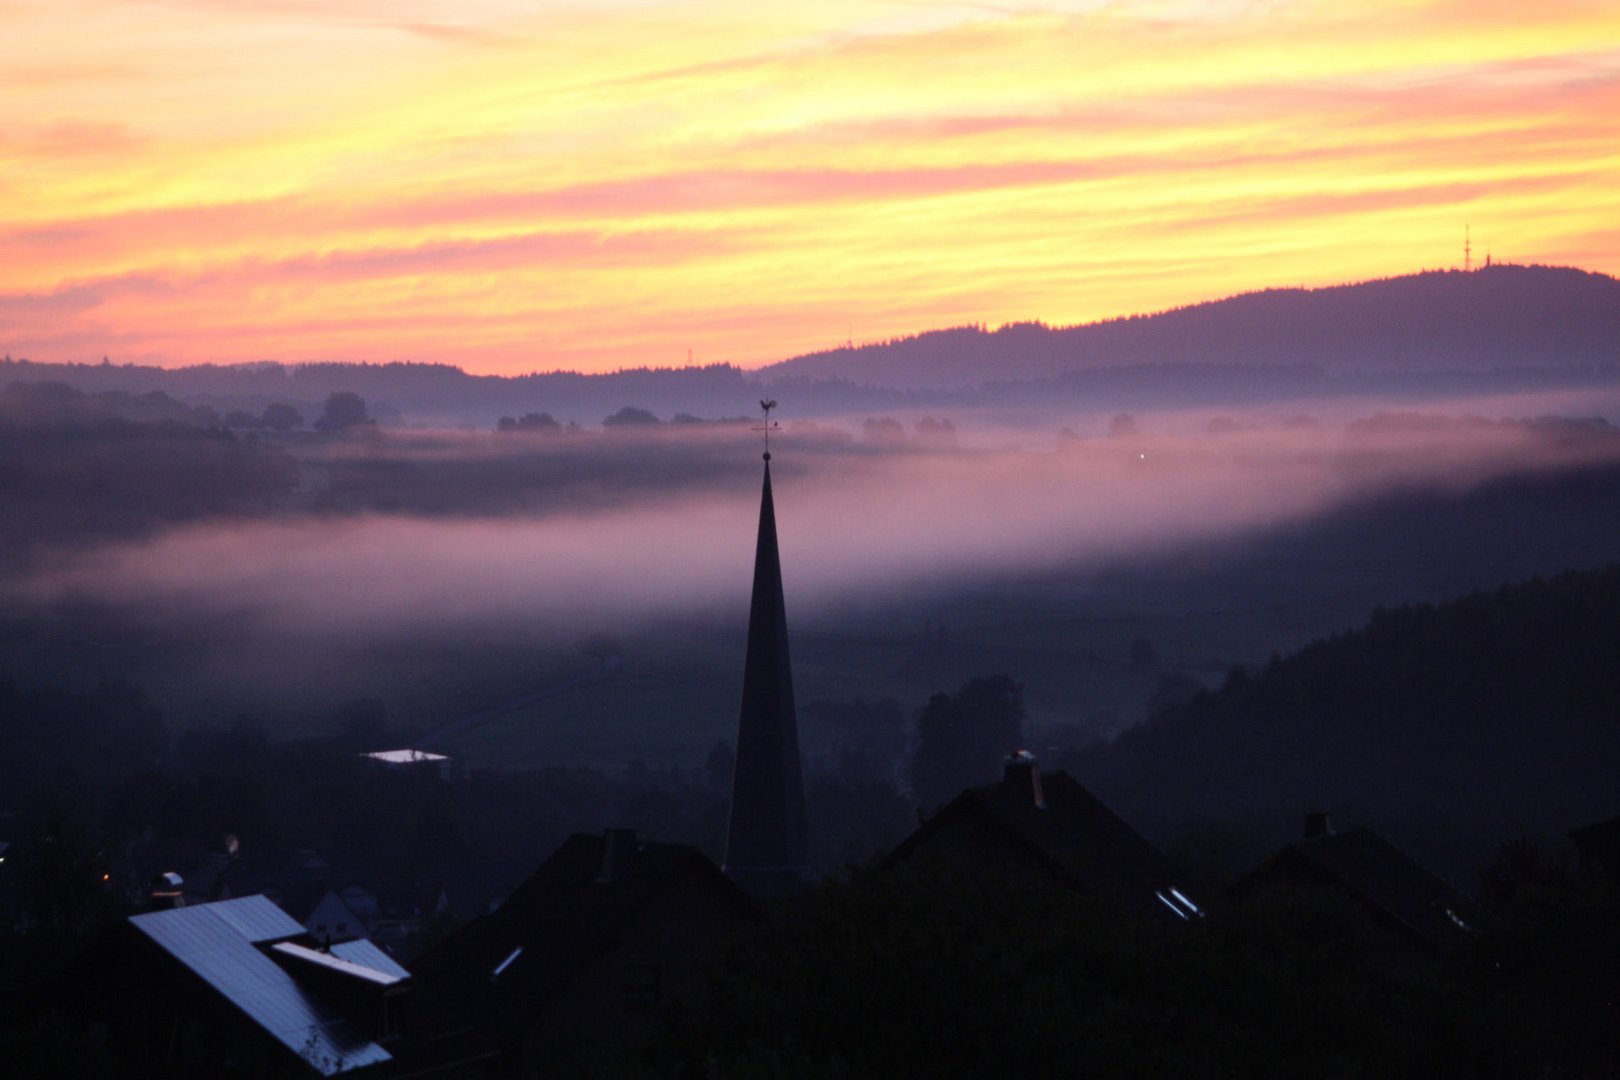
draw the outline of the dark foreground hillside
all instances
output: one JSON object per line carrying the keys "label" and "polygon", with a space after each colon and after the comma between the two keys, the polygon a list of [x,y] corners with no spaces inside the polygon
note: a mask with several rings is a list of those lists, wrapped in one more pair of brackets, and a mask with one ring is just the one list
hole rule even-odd
{"label": "dark foreground hillside", "polygon": [[1364,628],[1316,643],[1251,675],[1237,668],[1218,692],[1204,692],[1116,739],[1078,754],[1071,768],[1128,818],[1172,836],[1193,822],[1264,847],[1291,838],[1302,810],[1317,809],[1377,825],[1443,870],[1455,873],[1484,862],[1497,841],[1515,836],[1549,837],[1620,811],[1620,666],[1614,659],[1620,636],[1620,565],[1531,581],[1437,605],[1425,604],[1378,610]]}

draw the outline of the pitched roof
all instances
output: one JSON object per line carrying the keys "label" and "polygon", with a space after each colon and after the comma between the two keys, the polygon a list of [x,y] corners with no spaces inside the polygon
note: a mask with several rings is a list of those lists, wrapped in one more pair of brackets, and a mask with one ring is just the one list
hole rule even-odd
{"label": "pitched roof", "polygon": [[725,870],[751,891],[772,893],[810,878],[800,755],[768,452],[764,473],[725,862]]}
{"label": "pitched roof", "polygon": [[326,950],[331,956],[403,979],[409,977],[410,973],[391,956],[369,940],[362,938],[332,945]]}
{"label": "pitched roof", "polygon": [[1580,863],[1583,868],[1620,862],[1620,817],[1615,817],[1576,828],[1567,834],[1576,846]]}
{"label": "pitched roof", "polygon": [[[304,928],[266,897],[249,897],[135,915],[128,920],[133,927],[205,982],[264,1031],[325,1076],[391,1060],[391,1055],[362,1031],[311,994],[259,946],[274,947],[304,935]],[[359,961],[345,959],[338,962],[355,964]]]}
{"label": "pitched roof", "polygon": [[[522,983],[531,994],[547,995],[575,977],[593,956],[612,948],[620,931],[668,889],[680,882],[696,878],[716,890],[741,918],[753,915],[753,906],[741,889],[695,847],[637,840],[631,830],[610,830],[609,836],[577,834],[565,841],[496,911],[473,921],[424,955],[415,966],[425,980],[450,967],[477,974],[479,983],[498,987]],[[612,843],[629,850],[609,850]]]}
{"label": "pitched roof", "polygon": [[1350,892],[1431,945],[1442,950],[1450,947],[1480,919],[1472,900],[1369,829],[1360,827],[1344,832],[1328,832],[1291,844],[1274,858],[1299,860],[1345,887]]}
{"label": "pitched roof", "polygon": [[[987,828],[1002,842],[1016,848],[1064,881],[1107,902],[1123,913],[1184,917],[1198,910],[1175,888],[1170,864],[1149,842],[1064,771],[1023,771],[1010,764],[1002,782],[965,790],[920,827],[897,848],[890,861],[902,862],[926,847],[943,831],[974,823]],[[1039,802],[1030,785],[1036,776],[1039,783]]]}

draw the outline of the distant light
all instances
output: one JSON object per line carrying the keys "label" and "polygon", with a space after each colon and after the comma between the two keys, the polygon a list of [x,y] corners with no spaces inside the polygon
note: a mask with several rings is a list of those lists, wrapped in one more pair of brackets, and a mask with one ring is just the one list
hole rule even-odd
{"label": "distant light", "polygon": [[1169,889],[1170,894],[1190,911],[1194,914],[1202,914],[1198,906],[1173,886]]}
{"label": "distant light", "polygon": [[1139,460],[1145,460],[1145,452],[1139,454]]}
{"label": "distant light", "polygon": [[110,874],[104,873],[101,880],[105,882],[106,881],[110,880]]}

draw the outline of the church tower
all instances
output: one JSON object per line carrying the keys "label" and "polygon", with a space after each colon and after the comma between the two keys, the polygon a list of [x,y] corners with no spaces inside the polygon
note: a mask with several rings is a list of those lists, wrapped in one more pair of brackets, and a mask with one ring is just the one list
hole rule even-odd
{"label": "church tower", "polygon": [[810,881],[802,776],[770,473],[770,452],[764,454],[765,465],[725,861],[724,871],[750,894],[763,899],[792,895]]}

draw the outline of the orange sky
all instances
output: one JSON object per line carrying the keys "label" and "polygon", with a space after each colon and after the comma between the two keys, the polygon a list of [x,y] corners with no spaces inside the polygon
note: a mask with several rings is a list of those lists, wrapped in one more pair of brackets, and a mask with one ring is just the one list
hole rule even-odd
{"label": "orange sky", "polygon": [[1168,0],[1112,3],[736,2],[464,0],[0,0],[0,351],[39,360],[183,363],[273,360],[441,361],[498,373],[729,361],[749,366],[832,345],[970,322],[1081,322],[1277,285],[1326,284],[1461,263],[1464,224],[1471,225],[1476,254],[1620,272],[1620,2]]}

